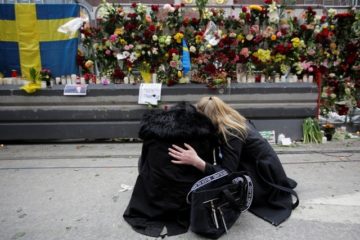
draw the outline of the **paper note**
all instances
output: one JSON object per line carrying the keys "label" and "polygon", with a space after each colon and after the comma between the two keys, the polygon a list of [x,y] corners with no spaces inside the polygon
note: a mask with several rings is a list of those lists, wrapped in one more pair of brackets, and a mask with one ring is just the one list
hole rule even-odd
{"label": "paper note", "polygon": [[157,105],[161,98],[161,88],[162,84],[160,83],[143,83],[140,85],[139,92],[138,104],[146,104]]}

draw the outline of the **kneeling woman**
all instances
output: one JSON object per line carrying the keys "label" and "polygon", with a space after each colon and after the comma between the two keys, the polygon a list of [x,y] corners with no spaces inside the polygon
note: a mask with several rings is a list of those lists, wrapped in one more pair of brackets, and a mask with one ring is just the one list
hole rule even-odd
{"label": "kneeling woman", "polygon": [[193,148],[205,162],[213,163],[213,149],[217,143],[216,134],[216,130],[210,120],[204,115],[198,112],[192,105],[186,103],[182,103],[177,105],[169,111],[151,112],[144,116],[140,129],[139,136],[143,141],[142,151],[139,163],[139,174],[137,178],[133,193],[128,206],[124,214],[124,218],[133,228],[137,232],[154,237],[158,237],[164,233],[164,229],[168,230],[166,235],[170,236],[184,233],[188,231],[190,216],[190,206],[186,202],[186,196],[194,182],[205,176],[203,171],[191,166],[183,165],[176,165],[171,162],[171,158],[168,154],[168,149],[174,144],[182,147],[184,142],[191,144]]}
{"label": "kneeling woman", "polygon": [[[169,151],[169,155],[173,156],[173,163],[179,165],[187,165],[194,166],[208,175],[213,173],[221,168],[225,169],[230,172],[237,171],[247,171],[250,175],[254,184],[254,196],[252,204],[249,210],[256,215],[273,224],[278,225],[288,218],[292,210],[299,204],[296,192],[292,189],[298,184],[295,181],[287,177],[280,161],[277,155],[271,146],[247,120],[234,109],[217,97],[203,97],[197,104],[197,110],[209,117],[218,130],[219,136],[222,142],[219,153],[218,165],[213,165],[205,161],[197,154],[197,150],[192,148],[190,144],[185,144],[185,148],[174,145]],[[296,203],[292,202],[292,195],[296,197]]]}

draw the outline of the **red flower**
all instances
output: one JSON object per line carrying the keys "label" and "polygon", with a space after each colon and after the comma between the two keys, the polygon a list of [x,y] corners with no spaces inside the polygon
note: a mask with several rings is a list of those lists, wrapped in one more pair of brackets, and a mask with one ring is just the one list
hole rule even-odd
{"label": "red flower", "polygon": [[195,28],[199,25],[200,21],[200,19],[194,18],[192,18],[191,21],[191,25]]}
{"label": "red flower", "polygon": [[151,10],[154,12],[158,12],[159,10],[159,5],[151,5]]}
{"label": "red flower", "polygon": [[352,52],[351,54],[346,57],[346,63],[350,65],[354,64],[357,58],[356,52]]}
{"label": "red flower", "polygon": [[179,51],[177,49],[173,48],[172,48],[170,49],[169,49],[168,53],[169,59],[172,59],[172,55],[174,54],[179,55]]}
{"label": "red flower", "polygon": [[131,6],[132,8],[136,8],[137,7],[137,3],[135,2],[133,2]]}
{"label": "red flower", "polygon": [[307,8],[307,13],[310,15],[314,15],[312,16],[316,15],[316,12],[312,10],[314,9],[310,6]]}
{"label": "red flower", "polygon": [[155,32],[156,28],[156,26],[154,25],[150,25],[148,29],[149,31],[154,32]]}
{"label": "red flower", "polygon": [[339,13],[335,15],[334,18],[337,19],[344,19],[353,17],[353,15],[349,13]]}
{"label": "red flower", "polygon": [[251,21],[251,14],[250,13],[246,13],[246,21],[249,22]]}
{"label": "red flower", "polygon": [[112,76],[114,79],[123,79],[125,76],[124,72],[119,68],[115,68],[113,73]]}
{"label": "red flower", "polygon": [[327,17],[326,16],[322,16],[320,20],[321,23],[325,23]]}
{"label": "red flower", "polygon": [[274,49],[275,53],[279,53],[283,55],[284,55],[291,51],[292,47],[292,44],[290,43],[285,44],[287,45],[280,44],[276,46],[275,47]]}
{"label": "red flower", "polygon": [[209,63],[204,67],[204,72],[208,74],[211,74],[212,75],[216,73],[216,67],[213,65],[215,64]]}
{"label": "red flower", "polygon": [[126,31],[131,31],[136,29],[136,25],[131,23],[127,23],[124,27]]}
{"label": "red flower", "polygon": [[267,4],[272,4],[272,0],[264,0],[264,3]]}
{"label": "red flower", "polygon": [[147,39],[151,38],[153,34],[153,32],[147,29],[147,30],[144,31],[144,38]]}
{"label": "red flower", "polygon": [[307,30],[307,26],[304,24],[303,23],[300,27],[302,31],[306,31]]}
{"label": "red flower", "polygon": [[245,13],[247,12],[247,7],[245,6],[242,7],[242,12]]}
{"label": "red flower", "polygon": [[139,14],[134,13],[130,13],[129,12],[128,17],[131,18],[135,19],[138,15]]}
{"label": "red flower", "polygon": [[264,39],[262,35],[257,35],[253,40],[253,42],[256,44],[260,44],[258,43],[262,42],[263,38]]}
{"label": "red flower", "polygon": [[280,31],[282,35],[286,35],[287,33],[287,28],[284,28],[284,27],[280,29]]}

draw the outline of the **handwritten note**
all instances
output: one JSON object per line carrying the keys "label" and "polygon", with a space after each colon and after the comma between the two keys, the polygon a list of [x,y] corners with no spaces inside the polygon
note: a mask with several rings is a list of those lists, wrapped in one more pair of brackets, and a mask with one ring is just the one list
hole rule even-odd
{"label": "handwritten note", "polygon": [[138,104],[146,104],[157,105],[161,98],[161,88],[162,84],[160,83],[143,83],[140,85],[139,92]]}

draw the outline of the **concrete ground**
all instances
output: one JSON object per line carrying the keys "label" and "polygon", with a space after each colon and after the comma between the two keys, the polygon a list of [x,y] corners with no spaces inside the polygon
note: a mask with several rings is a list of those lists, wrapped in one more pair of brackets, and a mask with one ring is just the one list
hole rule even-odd
{"label": "concrete ground", "polygon": [[[122,215],[133,191],[122,191],[122,183],[133,187],[137,174],[137,161],[141,147],[140,143],[61,143],[57,144],[39,144],[5,145],[0,147],[0,240],[90,240],[155,239],[135,233],[123,219]],[[275,227],[249,213],[243,214],[228,234],[220,239],[263,240],[284,240],[293,239],[320,240],[359,239],[360,233],[360,140],[347,140],[339,142],[330,142],[320,145],[299,145],[292,147],[275,147],[288,175],[298,181],[297,191],[300,197],[300,204],[289,219],[280,226]],[[169,239],[204,239],[190,232]]]}

